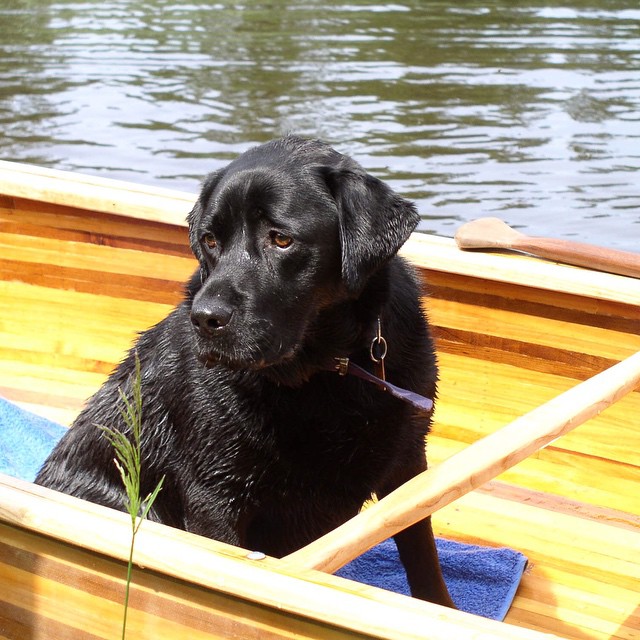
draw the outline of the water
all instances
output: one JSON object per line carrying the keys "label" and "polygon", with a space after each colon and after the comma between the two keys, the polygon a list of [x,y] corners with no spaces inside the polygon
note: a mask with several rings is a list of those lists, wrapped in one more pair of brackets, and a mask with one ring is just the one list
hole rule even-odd
{"label": "water", "polygon": [[0,0],[0,158],[193,191],[206,173],[221,166],[248,147],[289,132],[325,139],[416,202],[423,216],[420,230],[451,236],[462,221],[494,214],[529,233],[571,238],[629,250],[640,251],[640,10],[636,0],[491,2],[408,0],[379,4],[356,0],[326,4],[328,0],[250,0],[219,3],[115,0],[95,1]]}

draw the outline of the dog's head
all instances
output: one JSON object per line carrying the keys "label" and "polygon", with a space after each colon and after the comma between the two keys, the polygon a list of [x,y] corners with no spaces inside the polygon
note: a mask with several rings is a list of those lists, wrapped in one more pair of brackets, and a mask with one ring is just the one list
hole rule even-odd
{"label": "dog's head", "polygon": [[197,332],[201,359],[210,362],[221,362],[233,368],[263,368],[290,361],[303,350],[313,324],[324,309],[360,296],[370,278],[396,253],[419,221],[415,208],[379,180],[369,175],[354,161],[320,142],[288,137],[248,150],[225,168],[208,176],[189,218],[190,244],[200,263],[202,284],[192,300],[191,318]]}

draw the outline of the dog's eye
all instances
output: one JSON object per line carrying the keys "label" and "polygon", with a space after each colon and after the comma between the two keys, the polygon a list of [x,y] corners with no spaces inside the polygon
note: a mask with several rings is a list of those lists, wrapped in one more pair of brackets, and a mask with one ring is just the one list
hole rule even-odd
{"label": "dog's eye", "polygon": [[273,230],[270,235],[272,243],[277,247],[281,249],[285,249],[292,245],[293,241],[291,237]]}
{"label": "dog's eye", "polygon": [[215,237],[212,233],[206,233],[203,237],[202,239],[204,243],[205,244],[211,249],[215,249],[217,245],[217,241]]}

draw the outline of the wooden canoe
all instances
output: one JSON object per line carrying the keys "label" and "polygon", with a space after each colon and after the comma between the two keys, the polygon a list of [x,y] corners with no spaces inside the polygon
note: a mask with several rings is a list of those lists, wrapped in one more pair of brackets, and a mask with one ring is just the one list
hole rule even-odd
{"label": "wooden canoe", "polygon": [[[434,514],[436,535],[467,542],[516,548],[531,560],[505,623],[490,621],[334,577],[294,558],[251,560],[246,551],[148,522],[139,530],[129,630],[132,638],[526,638],[559,637],[583,640],[640,638],[640,390],[631,376],[626,395],[613,394],[614,403],[594,418]],[[196,267],[187,245],[185,219],[195,195],[0,162],[0,396],[68,426],[85,401],[101,384],[139,332],[163,318],[181,296],[182,284]],[[415,234],[402,250],[425,278],[425,305],[436,334],[442,380],[428,456],[434,467],[509,424],[617,364],[632,362],[640,347],[640,281],[522,256],[461,252],[452,240]],[[125,515],[3,476],[0,480],[0,639],[119,638],[130,526]],[[581,394],[598,395],[598,379]],[[596,402],[592,414],[606,406]]]}

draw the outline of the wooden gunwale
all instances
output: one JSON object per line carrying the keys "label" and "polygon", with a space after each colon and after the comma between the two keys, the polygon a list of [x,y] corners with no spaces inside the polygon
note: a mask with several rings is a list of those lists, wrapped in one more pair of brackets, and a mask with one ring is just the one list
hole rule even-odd
{"label": "wooden gunwale", "polygon": [[[145,569],[177,581],[189,592],[191,586],[207,589],[235,600],[252,602],[260,606],[317,621],[323,633],[332,627],[369,637],[416,638],[449,638],[454,624],[455,632],[462,638],[484,631],[497,638],[538,638],[539,634],[482,619],[459,612],[450,612],[440,607],[393,595],[318,572],[293,570],[281,561],[269,558],[257,561],[247,559],[247,551],[148,522],[140,529],[136,562]],[[3,477],[0,481],[3,490],[2,519],[5,526],[23,528],[49,539],[46,544],[48,557],[63,558],[70,554],[66,543],[125,562],[128,552],[129,524],[125,515],[32,485]],[[421,627],[428,620],[430,634],[426,637]],[[112,568],[112,581],[117,582],[118,569]],[[24,558],[19,556],[14,565],[24,566]],[[53,569],[45,567],[44,574],[56,574]],[[96,592],[101,594],[105,585],[97,585]],[[20,549],[19,534],[13,544]],[[308,637],[326,637],[322,633]],[[75,523],[71,531],[67,522]],[[92,564],[84,555],[86,565]]]}
{"label": "wooden gunwale", "polygon": [[[195,196],[85,177],[78,192],[74,175],[0,162],[0,394],[68,424],[87,396],[97,388],[138,332],[163,317],[180,296],[182,283],[194,267],[187,245],[183,222]],[[425,302],[434,326],[443,373],[435,427],[429,443],[430,461],[438,463],[550,398],[640,350],[640,281],[557,265],[520,256],[463,254],[449,240],[414,235],[402,252],[419,266],[431,296]],[[518,547],[533,561],[506,621],[578,640],[633,637],[639,630],[638,562],[629,551],[640,547],[639,440],[636,417],[640,411],[640,393],[635,392],[577,430],[541,451],[485,487],[460,499],[434,516],[436,532],[453,539]],[[180,563],[166,574],[155,564],[161,544],[153,537],[147,570],[135,572],[140,586],[133,614],[141,637],[158,637],[157,628],[167,629],[167,637],[248,637],[254,616],[256,637],[540,637],[526,630],[443,611],[432,606],[314,572],[299,572],[276,560],[246,561],[241,550],[163,533],[178,552],[219,577],[213,587]],[[62,621],[52,593],[81,608],[99,607],[91,637],[116,637],[118,603],[102,605],[99,597],[83,601],[81,585],[94,584],[98,592],[117,593],[128,535],[115,523],[111,538],[122,548],[109,559],[93,531],[103,531],[89,504],[86,532],[98,547],[83,557],[75,586],[55,587],[50,574],[29,573],[34,556],[44,573],[62,559],[70,563],[78,551],[77,526],[59,541],[49,529],[74,520],[77,510],[58,507],[46,527],[41,518],[59,497],[37,496],[10,480],[0,485],[0,572],[23,577],[13,597],[0,589],[0,637],[90,637],[80,618]],[[237,573],[273,592],[261,580],[279,571],[286,587],[272,603],[233,582]],[[207,556],[229,559],[229,574]],[[6,560],[9,552],[23,563],[21,570]],[[43,313],[53,325],[49,329],[36,322]],[[110,569],[91,573],[101,561]],[[154,537],[156,524],[141,528]],[[46,269],[40,248],[54,267]],[[9,490],[14,506],[4,501]],[[556,345],[552,333],[565,340]]]}

